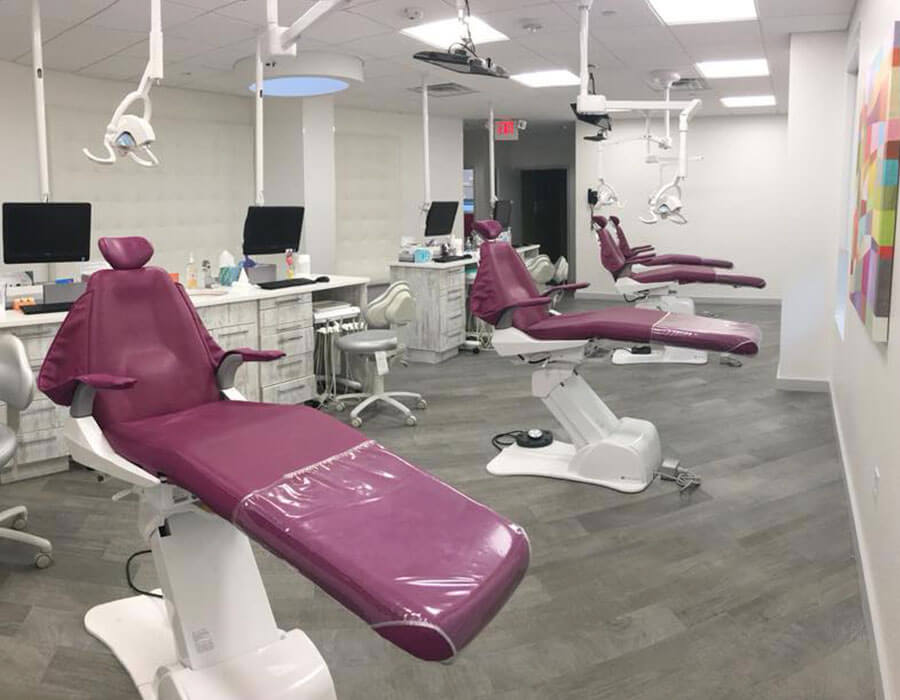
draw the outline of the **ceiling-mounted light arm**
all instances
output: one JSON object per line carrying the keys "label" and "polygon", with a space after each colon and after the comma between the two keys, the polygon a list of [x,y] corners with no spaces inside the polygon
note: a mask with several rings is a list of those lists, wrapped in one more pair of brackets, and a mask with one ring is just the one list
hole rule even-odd
{"label": "ceiling-mounted light arm", "polygon": [[[82,149],[84,155],[94,162],[107,165],[115,164],[118,157],[128,156],[139,165],[152,168],[160,163],[149,148],[155,140],[155,134],[150,122],[152,111],[150,92],[152,86],[164,78],[163,49],[163,40],[161,20],[161,0],[151,0],[151,28],[149,36],[149,57],[137,90],[127,94],[115,110],[104,135],[104,145],[107,152],[107,156],[95,156],[86,148]],[[126,112],[134,103],[139,101],[143,103],[143,112],[140,116]]]}
{"label": "ceiling-mounted light arm", "polygon": [[47,129],[44,84],[44,76],[41,21],[39,0],[32,0],[32,49],[35,107],[38,154],[38,159],[40,198],[42,202],[50,202],[49,168],[47,144]]}
{"label": "ceiling-mounted light arm", "polygon": [[255,90],[254,94],[255,108],[255,159],[254,163],[255,187],[255,202],[257,206],[264,206],[264,128],[263,89],[264,81],[263,77],[262,42],[262,36],[257,40],[257,46],[255,58]]}
{"label": "ceiling-mounted light arm", "polygon": [[497,200],[496,188],[495,169],[495,117],[493,105],[491,103],[489,113],[489,166],[490,200],[491,212],[493,212],[493,208]]}
{"label": "ceiling-mounted light arm", "polygon": [[342,4],[346,4],[350,0],[319,0],[294,22],[290,26],[284,27],[279,24],[278,0],[267,0],[267,17],[266,38],[264,58],[284,56],[295,56],[297,51],[297,43],[300,39],[303,32],[307,30],[310,26]]}
{"label": "ceiling-mounted light arm", "polygon": [[589,67],[589,13],[594,0],[579,0],[578,5],[580,20],[580,31],[579,35],[580,51],[580,95],[587,96],[589,91],[590,70]]}
{"label": "ceiling-mounted light arm", "polygon": [[599,207],[610,206],[615,206],[622,207],[619,197],[615,189],[610,184],[606,182],[604,174],[604,162],[603,157],[604,143],[600,140],[597,144],[597,203]]}
{"label": "ceiling-mounted light arm", "polygon": [[431,182],[430,159],[430,135],[429,112],[428,80],[427,75],[423,77],[422,88],[422,114],[423,136],[423,158],[424,180],[424,199],[422,209],[423,215],[427,212],[431,204]]}

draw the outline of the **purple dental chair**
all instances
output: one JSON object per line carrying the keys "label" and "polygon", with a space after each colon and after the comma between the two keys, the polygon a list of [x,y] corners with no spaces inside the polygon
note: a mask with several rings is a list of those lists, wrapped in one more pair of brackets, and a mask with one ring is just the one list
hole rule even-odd
{"label": "purple dental chair", "polygon": [[[681,286],[691,284],[710,284],[740,287],[765,288],[765,279],[722,270],[713,266],[686,264],[662,264],[643,267],[646,262],[639,258],[627,259],[607,228],[607,219],[603,216],[592,216],[592,226],[597,236],[600,252],[601,263],[612,276],[617,290],[638,308],[653,309],[691,315],[695,313],[694,299],[679,294]],[[679,348],[669,343],[665,347],[637,352],[633,349],[619,348],[613,354],[612,360],[614,364],[706,364],[709,356],[705,350]],[[728,363],[740,365],[738,361],[732,359]]]}
{"label": "purple dental chair", "polygon": [[529,546],[524,530],[336,420],[309,407],[246,402],[234,388],[234,375],[241,363],[277,360],[281,352],[242,349],[223,351],[204,328],[183,288],[162,269],[145,266],[154,250],[143,237],[100,238],[99,248],[113,269],[96,272],[57,333],[39,374],[38,385],[55,403],[71,407],[64,433],[74,460],[129,483],[140,499],[139,527],[152,549],[164,599],[141,596],[99,605],[86,613],[85,626],[115,653],[145,697],[334,699],[333,683],[323,658],[303,632],[277,628],[247,536],[286,561],[370,625],[379,635],[418,658],[431,661],[450,661],[487,625],[516,589],[529,564]]}
{"label": "purple dental chair", "polygon": [[[609,220],[615,226],[618,247],[628,263],[639,263],[647,266],[670,265],[697,265],[730,269],[734,267],[733,262],[719,259],[709,259],[693,255],[677,254],[655,254],[653,245],[630,246],[622,227],[620,217],[610,215]],[[606,217],[595,217],[595,222],[605,228],[607,224],[599,222]]]}
{"label": "purple dental chair", "polygon": [[585,344],[596,338],[629,343],[658,343],[693,350],[728,352],[743,355],[756,355],[760,342],[760,330],[754,325],[648,309],[616,307],[576,313],[550,314],[547,309],[553,294],[560,289],[583,289],[587,284],[566,284],[540,294],[526,267],[512,247],[502,241],[483,245],[477,276],[471,292],[472,313],[494,326],[493,345],[498,354],[535,368],[532,378],[532,395],[541,399],[564,429],[572,444],[557,439],[544,447],[521,447],[515,443],[503,449],[488,465],[488,471],[497,475],[527,475],[553,477],[603,486],[631,494],[647,488],[662,465],[661,445],[655,426],[645,420],[616,417],[576,370],[583,360]]}

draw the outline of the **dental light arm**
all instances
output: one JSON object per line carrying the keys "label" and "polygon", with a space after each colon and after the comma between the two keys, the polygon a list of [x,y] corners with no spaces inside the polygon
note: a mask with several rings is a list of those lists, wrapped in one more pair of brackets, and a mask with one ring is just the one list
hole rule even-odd
{"label": "dental light arm", "polygon": [[[163,61],[163,39],[161,27],[161,0],[151,0],[151,29],[149,37],[149,59],[137,89],[126,96],[116,109],[106,129],[103,142],[107,152],[107,156],[95,156],[86,147],[81,150],[92,161],[106,165],[115,164],[118,157],[128,156],[139,165],[146,167],[155,167],[160,163],[149,147],[155,142],[155,133],[150,122],[152,114],[152,104],[150,98],[150,89],[154,83],[162,80],[164,74]],[[139,115],[125,112],[136,102],[143,102],[143,113]]]}
{"label": "dental light arm", "polygon": [[597,178],[598,182],[597,191],[597,203],[599,207],[612,206],[617,206],[621,208],[623,206],[615,189],[610,184],[605,181],[603,169],[603,153],[604,145],[601,140],[597,145]]}

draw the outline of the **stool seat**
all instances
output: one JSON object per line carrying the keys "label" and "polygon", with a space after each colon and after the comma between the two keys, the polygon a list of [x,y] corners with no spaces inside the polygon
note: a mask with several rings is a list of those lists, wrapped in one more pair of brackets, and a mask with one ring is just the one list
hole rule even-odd
{"label": "stool seat", "polygon": [[338,338],[337,343],[338,348],[345,352],[353,354],[369,354],[377,352],[396,350],[400,344],[395,331],[388,329],[373,329],[345,335]]}

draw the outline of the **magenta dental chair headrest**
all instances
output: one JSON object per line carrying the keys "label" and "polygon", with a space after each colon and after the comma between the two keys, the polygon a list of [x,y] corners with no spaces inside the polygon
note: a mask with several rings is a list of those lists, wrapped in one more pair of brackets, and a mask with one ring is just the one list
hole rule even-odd
{"label": "magenta dental chair headrest", "polygon": [[612,223],[617,227],[620,225],[621,221],[619,217],[612,214],[609,218]]}
{"label": "magenta dental chair headrest", "polygon": [[473,222],[473,230],[481,236],[485,240],[496,240],[501,234],[503,229],[501,224],[494,220],[486,219],[488,220],[477,220]]}
{"label": "magenta dental chair headrest", "polygon": [[142,237],[130,236],[128,237],[104,237],[99,239],[98,246],[103,256],[114,269],[121,270],[139,269],[149,261],[155,251],[149,241]]}
{"label": "magenta dental chair headrest", "polygon": [[602,228],[606,228],[608,221],[607,217],[600,215],[593,215],[592,218],[592,222]]}

